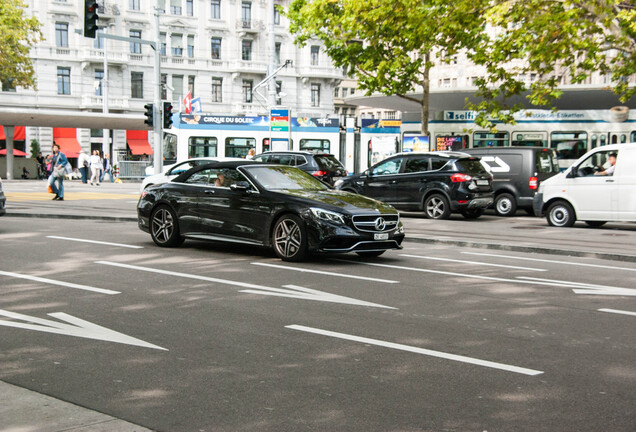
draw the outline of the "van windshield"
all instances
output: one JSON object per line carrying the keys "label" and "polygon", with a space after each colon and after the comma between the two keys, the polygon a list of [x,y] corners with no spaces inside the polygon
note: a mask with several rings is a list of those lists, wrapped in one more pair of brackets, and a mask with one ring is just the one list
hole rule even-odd
{"label": "van windshield", "polygon": [[541,151],[537,151],[536,164],[536,171],[539,173],[558,173],[560,170],[558,162],[556,157],[554,157],[554,153],[551,151],[539,150]]}

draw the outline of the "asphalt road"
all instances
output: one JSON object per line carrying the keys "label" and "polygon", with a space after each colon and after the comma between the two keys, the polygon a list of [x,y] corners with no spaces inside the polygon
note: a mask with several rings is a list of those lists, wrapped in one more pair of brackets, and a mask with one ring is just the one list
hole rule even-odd
{"label": "asphalt road", "polygon": [[409,242],[402,251],[389,252],[377,259],[364,261],[353,255],[319,257],[301,264],[282,263],[267,250],[188,241],[179,249],[160,249],[131,222],[10,217],[0,221],[0,380],[155,430],[168,431],[628,431],[636,430],[636,296],[636,263]]}

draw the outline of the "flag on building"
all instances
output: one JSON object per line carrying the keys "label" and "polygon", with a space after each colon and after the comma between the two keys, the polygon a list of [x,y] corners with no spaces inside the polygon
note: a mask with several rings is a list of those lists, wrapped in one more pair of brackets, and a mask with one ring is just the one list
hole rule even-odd
{"label": "flag on building", "polygon": [[202,112],[202,106],[200,97],[195,97],[197,98],[191,99],[190,103],[191,107],[191,112]]}
{"label": "flag on building", "polygon": [[192,101],[191,94],[189,91],[188,93],[183,100],[185,114],[190,114],[192,111]]}

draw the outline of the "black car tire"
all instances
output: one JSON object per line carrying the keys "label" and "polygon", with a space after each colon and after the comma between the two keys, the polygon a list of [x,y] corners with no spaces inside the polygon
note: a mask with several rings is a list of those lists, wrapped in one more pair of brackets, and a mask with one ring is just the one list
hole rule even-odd
{"label": "black car tire", "polygon": [[607,221],[585,221],[585,222],[588,226],[596,228],[596,227],[600,227],[607,223],[605,222]]}
{"label": "black car tire", "polygon": [[557,227],[569,227],[573,226],[576,220],[576,216],[574,211],[571,205],[564,201],[558,201],[553,203],[549,206],[546,218],[549,225]]}
{"label": "black car tire", "polygon": [[450,216],[450,207],[449,203],[447,199],[444,195],[438,194],[434,194],[429,196],[425,200],[424,205],[424,209],[426,217],[430,219],[448,219]]}
{"label": "black car tire", "polygon": [[507,217],[513,216],[517,210],[517,206],[516,201],[514,196],[508,193],[502,193],[495,198],[494,204],[494,208],[495,212],[498,216]]}
{"label": "black car tire", "polygon": [[295,262],[304,260],[308,256],[307,237],[306,228],[304,223],[298,216],[291,214],[286,214],[279,218],[274,225],[272,232],[272,245],[277,256],[284,261],[291,261]]}
{"label": "black car tire", "polygon": [[478,209],[470,209],[464,210],[460,213],[467,219],[476,219],[483,215],[485,210],[480,208]]}
{"label": "black car tire", "polygon": [[383,250],[381,251],[362,251],[356,252],[359,256],[369,258],[377,257],[381,255],[386,251]]}
{"label": "black car tire", "polygon": [[150,218],[150,232],[153,240],[159,247],[174,247],[182,244],[185,239],[181,237],[177,218],[175,212],[168,205],[161,205],[154,210]]}

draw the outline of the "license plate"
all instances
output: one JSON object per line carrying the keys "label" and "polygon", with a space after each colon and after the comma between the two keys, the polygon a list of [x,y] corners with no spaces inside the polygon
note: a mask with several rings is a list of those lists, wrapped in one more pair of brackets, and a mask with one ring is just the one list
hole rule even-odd
{"label": "license plate", "polygon": [[389,236],[389,234],[387,233],[375,233],[374,236],[374,240],[388,240]]}
{"label": "license plate", "polygon": [[489,181],[487,180],[476,180],[476,184],[479,186],[485,186],[489,185]]}

